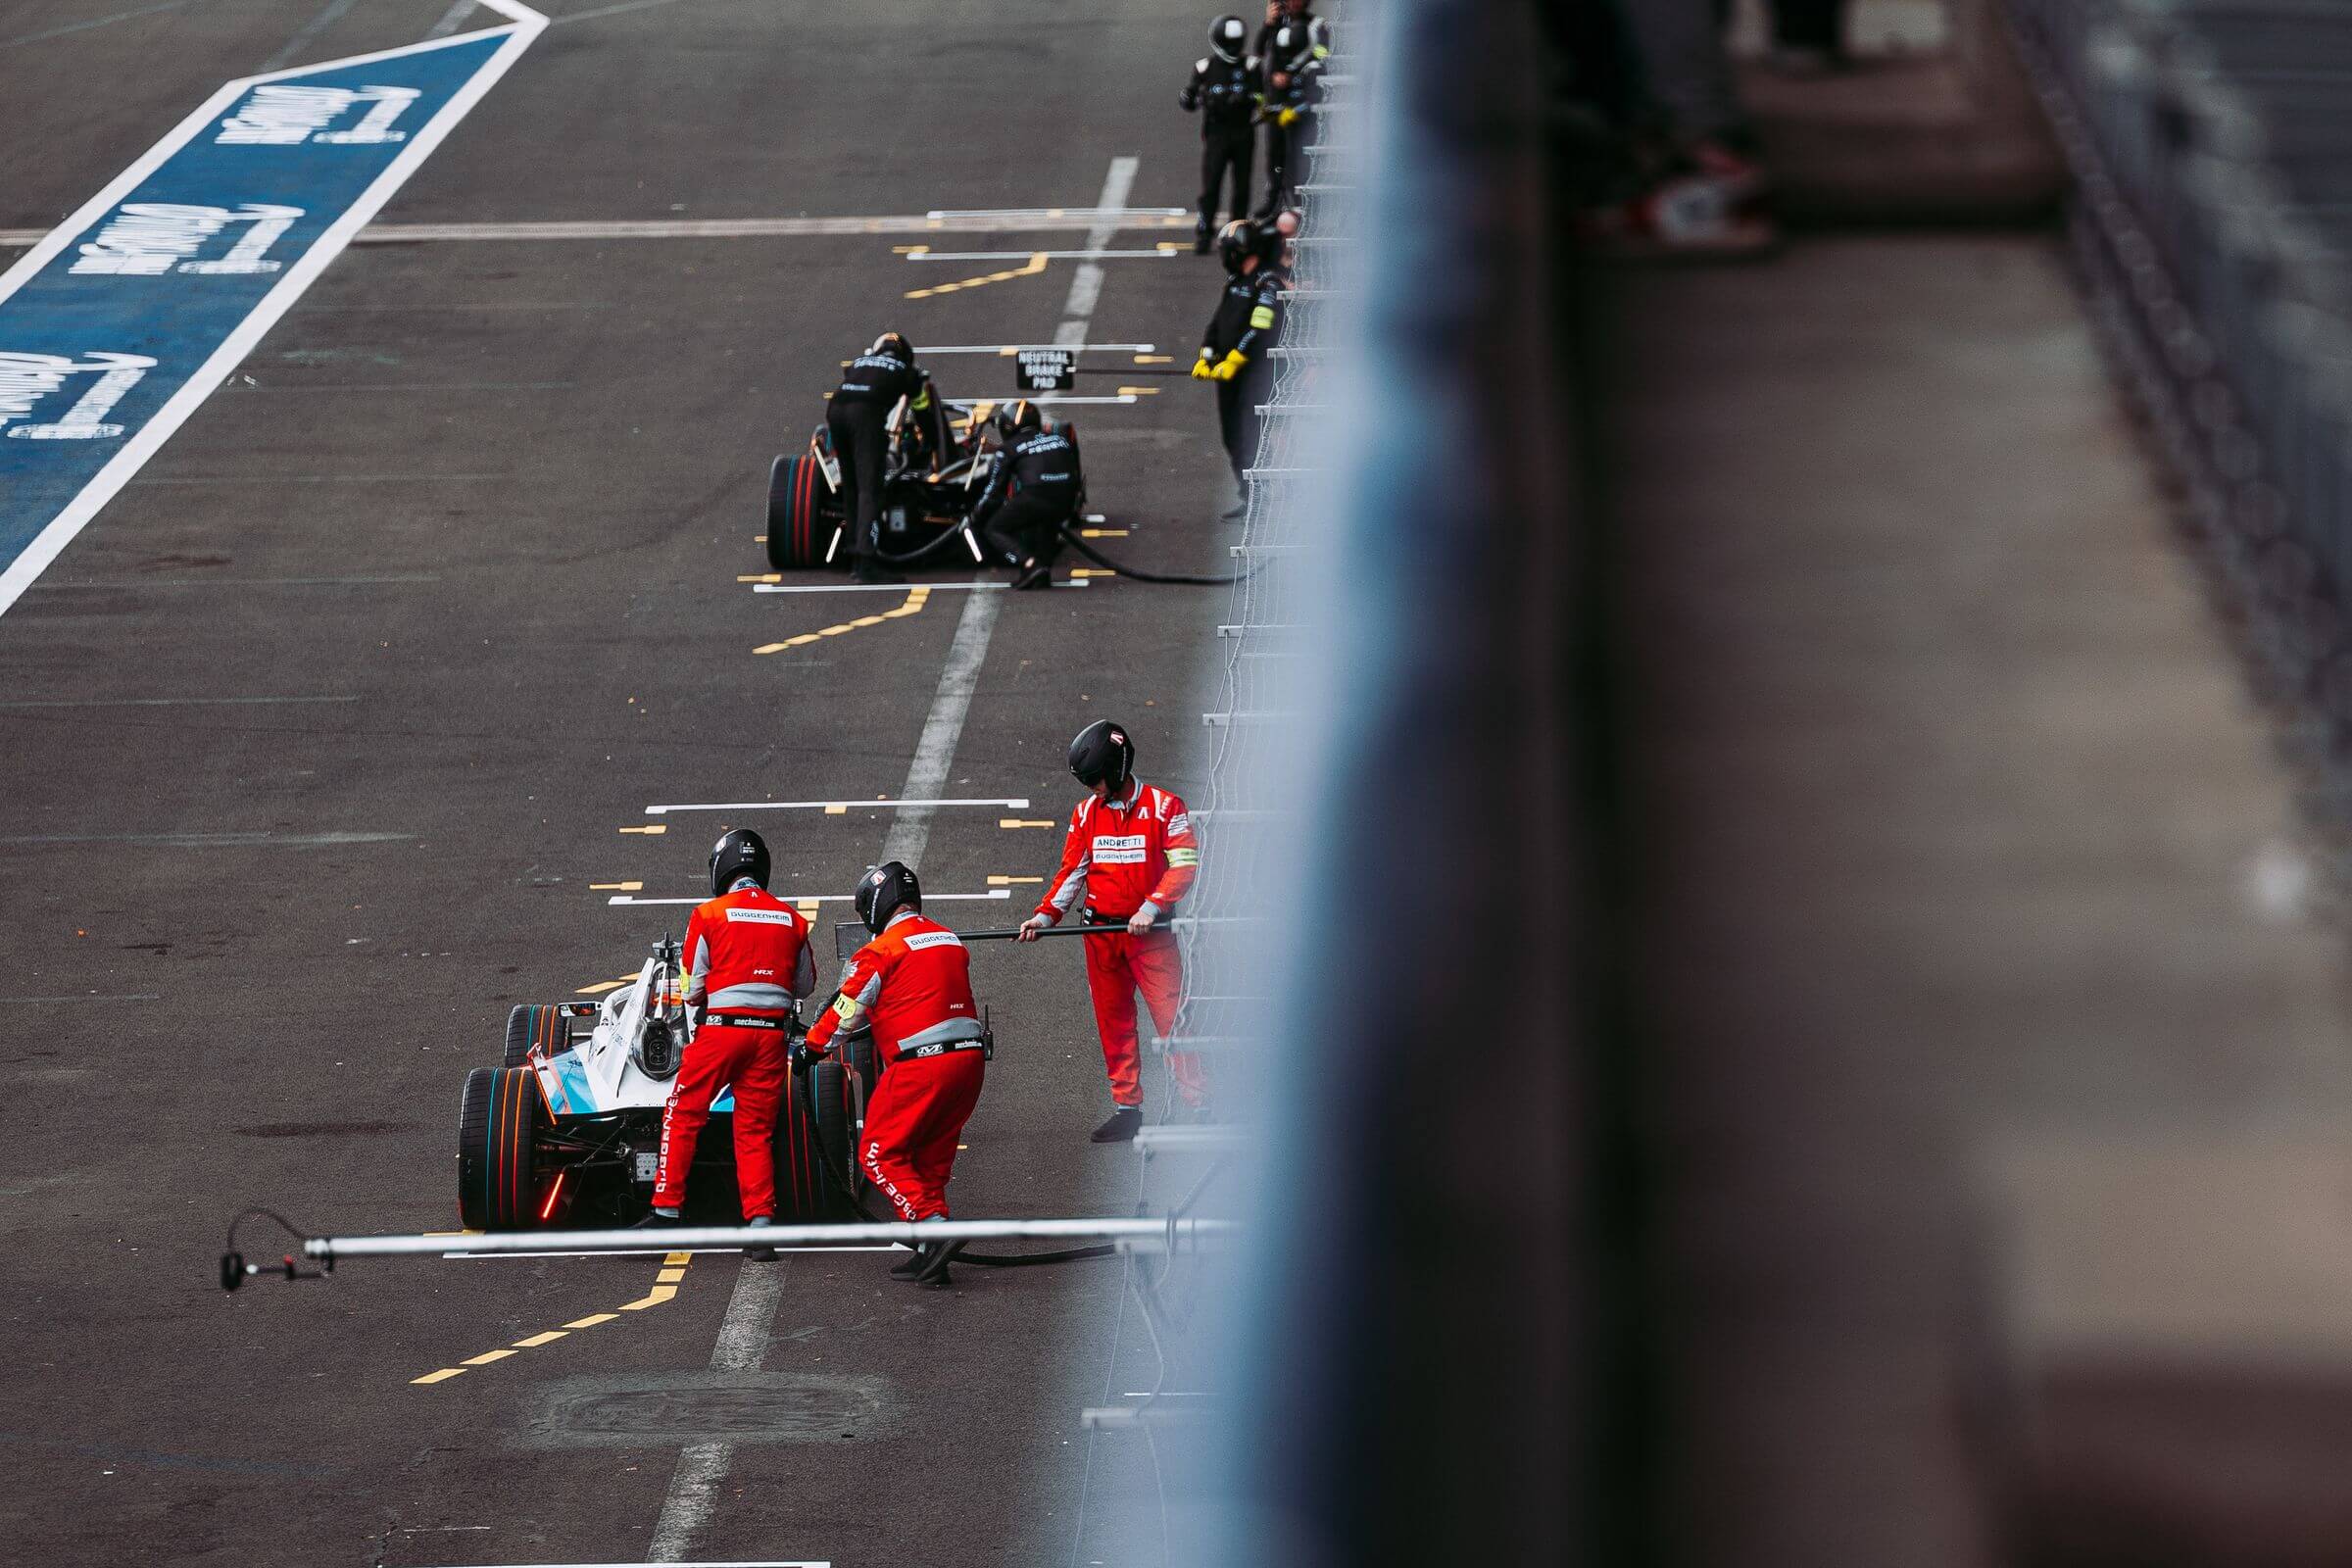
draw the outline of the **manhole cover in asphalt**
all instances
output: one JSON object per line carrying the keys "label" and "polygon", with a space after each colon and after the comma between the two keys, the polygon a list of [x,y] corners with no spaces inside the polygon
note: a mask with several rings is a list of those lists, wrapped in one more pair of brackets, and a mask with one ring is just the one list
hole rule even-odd
{"label": "manhole cover in asphalt", "polygon": [[532,1446],[666,1446],[712,1441],[743,1443],[836,1442],[872,1437],[887,1428],[893,1405],[885,1381],[877,1377],[748,1372],[700,1373],[574,1378],[551,1386],[523,1440]]}

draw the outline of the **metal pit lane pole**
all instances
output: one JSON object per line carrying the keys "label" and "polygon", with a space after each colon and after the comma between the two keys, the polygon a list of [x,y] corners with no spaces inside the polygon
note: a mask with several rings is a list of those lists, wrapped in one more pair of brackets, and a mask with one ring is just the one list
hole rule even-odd
{"label": "metal pit lane pole", "polygon": [[1054,1218],[1046,1219],[807,1224],[768,1226],[674,1226],[615,1230],[306,1238],[300,1255],[327,1267],[350,1258],[612,1252],[990,1241],[1100,1241],[1164,1244],[1173,1250],[1237,1233],[1238,1221],[1188,1218]]}

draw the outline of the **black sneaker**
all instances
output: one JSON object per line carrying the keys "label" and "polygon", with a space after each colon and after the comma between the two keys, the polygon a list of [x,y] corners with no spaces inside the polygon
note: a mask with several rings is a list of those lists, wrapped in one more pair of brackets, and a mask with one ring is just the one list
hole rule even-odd
{"label": "black sneaker", "polygon": [[1030,562],[1024,564],[1022,570],[1013,579],[1010,586],[1014,591],[1047,589],[1052,587],[1052,565],[1046,563]]}
{"label": "black sneaker", "polygon": [[[752,1247],[745,1250],[744,1256],[748,1261],[777,1261],[780,1255],[773,1247]],[[749,1218],[746,1223],[749,1228],[773,1228],[773,1216],[761,1215]]]}
{"label": "black sneaker", "polygon": [[1140,1107],[1120,1106],[1090,1135],[1090,1141],[1097,1144],[1104,1144],[1130,1142],[1135,1138],[1142,1124],[1142,1112]]}
{"label": "black sneaker", "polygon": [[926,1259],[922,1266],[912,1277],[915,1283],[932,1288],[947,1288],[952,1282],[949,1266],[965,1246],[964,1241],[956,1240],[936,1245],[925,1250]]}
{"label": "black sneaker", "polygon": [[1197,224],[1194,251],[1195,255],[1204,255],[1209,253],[1212,243],[1212,235],[1210,225],[1203,220]]}
{"label": "black sneaker", "polygon": [[928,1259],[926,1250],[918,1246],[909,1250],[905,1258],[894,1264],[889,1271],[892,1276],[901,1279],[912,1279],[921,1273]]}

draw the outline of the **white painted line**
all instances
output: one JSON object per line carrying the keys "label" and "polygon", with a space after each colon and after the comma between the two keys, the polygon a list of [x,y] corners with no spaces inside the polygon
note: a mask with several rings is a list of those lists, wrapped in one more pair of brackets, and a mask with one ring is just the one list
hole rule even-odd
{"label": "white painted line", "polygon": [[[1061,404],[1130,405],[1140,401],[1134,394],[1102,395],[1079,395],[1059,393],[1033,393],[1026,400],[1035,404],[1056,403]],[[985,403],[1002,403],[1004,399],[974,399],[970,400],[941,399],[951,407],[966,408]]]}
{"label": "white painted line", "polygon": [[[697,906],[710,901],[708,895],[684,898],[649,898],[630,895],[613,895],[607,900],[609,906]],[[1010,898],[1010,890],[999,888],[980,893],[924,893],[925,900],[936,902],[974,902],[1003,901]],[[848,903],[854,901],[855,894],[811,895],[778,892],[777,897],[788,903]],[[884,859],[905,859],[906,856],[889,854],[890,844],[886,839]],[[0,845],[11,842],[0,838]]]}
{"label": "white painted line", "polygon": [[[941,220],[909,215],[712,220],[676,219],[589,220],[531,220],[371,224],[353,237],[358,244],[404,244],[457,242],[537,242],[863,236],[881,234],[1096,231],[1097,220],[1081,217],[1023,222],[1001,222],[970,219]],[[0,229],[0,247],[33,246],[53,231],[40,229]],[[1189,226],[1171,218],[1142,217],[1114,220],[1115,227],[1179,229]]]}
{"label": "white painted line", "polygon": [[1054,347],[1080,352],[1156,353],[1156,345],[1149,343],[1105,344],[1006,344],[947,346],[925,345],[919,355],[925,358],[946,354],[988,354],[1008,358],[1023,349]]}
{"label": "white painted line", "polygon": [[864,809],[916,808],[970,807],[1026,808],[1030,803],[1028,799],[936,798],[879,798],[872,800],[767,801],[709,804],[676,804],[650,806],[644,809],[646,815],[661,815],[675,811],[721,811],[734,812],[763,809]]}
{"label": "white painted line", "polygon": [[[833,1568],[830,1560],[805,1559],[766,1559],[752,1561],[684,1560],[651,1555],[647,1561],[669,1563],[675,1568]],[[584,1564],[523,1564],[520,1568],[646,1568],[643,1563]],[[601,1254],[606,1255],[634,1255],[630,1254]]]}
{"label": "white painted line", "polygon": [[24,1005],[74,1003],[143,1003],[163,1000],[159,994],[101,994],[91,993],[79,995],[0,997],[0,1005]]}
{"label": "white painted line", "polygon": [[273,72],[290,64],[317,38],[337,22],[353,8],[358,0],[327,0],[325,7],[293,34],[291,38],[260,67],[263,74]]}
{"label": "white painted line", "polygon": [[469,19],[476,6],[476,0],[454,0],[444,15],[425,34],[427,40],[451,35]]}
{"label": "white painted line", "polygon": [[[946,784],[1004,596],[974,592],[965,599],[957,627],[904,783],[894,821],[883,842],[880,859],[897,859],[919,867],[938,801],[935,793]],[[653,1536],[648,1561],[675,1560],[711,1518],[732,1455],[732,1445],[711,1442],[683,1449]],[[767,1339],[781,1286],[756,1282],[779,1279],[781,1268],[743,1268],[711,1360],[714,1368],[734,1363],[722,1360],[748,1346],[753,1367]],[[978,895],[930,895],[938,901],[1009,899],[1008,888]],[[847,902],[855,895],[838,895],[810,902]]]}
{"label": "white painted line", "polygon": [[567,14],[555,20],[551,24],[562,25],[676,3],[676,0],[622,0],[622,2],[591,10]]}
{"label": "white painted line", "polygon": [[1102,199],[1093,208],[1045,208],[975,210],[933,210],[925,216],[931,220],[1051,218],[1072,218],[1090,220],[1152,216],[1176,218],[1193,216],[1187,208],[1131,208],[1119,205],[1131,184],[1131,180],[1116,187],[1116,198],[1112,196],[1113,187],[1106,183]]}
{"label": "white painted line", "polygon": [[0,710],[126,707],[241,706],[342,704],[360,701],[356,695],[332,696],[281,696],[16,700],[0,701]]}
{"label": "white painted line", "polygon": [[113,844],[174,849],[236,848],[332,848],[356,845],[414,841],[416,834],[387,832],[340,832],[282,835],[267,831],[26,835],[0,837],[0,847],[40,847],[96,844]]}
{"label": "white painted line", "polygon": [[[759,594],[817,594],[862,592],[903,593],[906,585],[823,584],[811,585],[761,584],[753,585],[752,591]],[[912,584],[938,591],[1003,592],[1009,586],[1003,582],[951,582],[941,583]],[[1054,588],[1083,588],[1088,584],[1081,580],[1054,582]]]}
{"label": "white painted line", "polygon": [[[444,1259],[489,1261],[520,1259],[532,1261],[559,1258],[662,1256],[674,1252],[686,1252],[701,1255],[740,1255],[741,1249],[700,1248],[676,1249],[654,1247],[641,1250],[615,1251],[532,1251],[524,1253],[501,1252],[453,1251],[436,1254]],[[902,1250],[894,1244],[850,1244],[830,1247],[805,1246],[776,1248],[779,1253],[888,1252]],[[68,999],[4,999],[0,1001],[108,1000],[99,998]],[[122,1000],[161,1000],[157,998],[126,998]]]}
{"label": "white painted line", "polygon": [[1179,254],[1177,250],[1089,248],[1057,251],[941,251],[925,250],[907,254],[903,258],[909,263],[963,261],[1026,260],[1040,255],[1048,259],[1081,260],[1100,259],[1171,259]]}
{"label": "white painted line", "polygon": [[439,574],[393,574],[379,575],[265,578],[88,579],[70,581],[46,580],[32,586],[39,591],[51,592],[67,590],[125,590],[228,587],[340,586],[433,583],[441,580]]}
{"label": "white painted line", "polygon": [[[24,590],[246,358],[350,241],[416,171],[478,101],[497,83],[548,24],[546,17],[514,0],[481,0],[514,24],[490,59],[414,136],[363,194],[331,224],[206,361],[4,571],[0,571],[0,614],[4,614]],[[0,276],[0,301],[17,293],[105,213],[110,211],[240,97],[270,76],[267,74],[226,83]],[[485,34],[470,33],[306,68],[280,74],[363,64],[397,55],[472,43]]]}
{"label": "white painted line", "polygon": [[[1055,333],[1055,345],[1076,344],[1085,341],[1087,326],[1097,306],[1104,274],[1099,262],[1082,262],[1075,270],[1063,310],[1063,318]],[[1117,215],[1123,212],[1140,161],[1131,155],[1112,158],[1096,211],[1099,219],[1088,228],[1087,248],[1101,248],[1108,244],[1117,226]]]}

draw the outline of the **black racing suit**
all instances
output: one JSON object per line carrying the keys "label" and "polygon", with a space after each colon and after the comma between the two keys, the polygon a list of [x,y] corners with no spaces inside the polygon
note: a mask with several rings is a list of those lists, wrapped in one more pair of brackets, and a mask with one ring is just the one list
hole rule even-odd
{"label": "black racing suit", "polygon": [[1252,122],[1257,101],[1257,77],[1250,62],[1212,56],[1198,60],[1179,99],[1183,110],[1202,114],[1201,188],[1198,201],[1198,234],[1203,242],[1212,231],[1228,171],[1231,178],[1230,212],[1239,219],[1250,211],[1253,138]]}
{"label": "black racing suit", "polygon": [[1237,482],[1244,481],[1246,470],[1254,464],[1260,436],[1259,405],[1266,401],[1272,384],[1269,351],[1278,340],[1283,307],[1280,293],[1290,285],[1287,273],[1280,266],[1260,266],[1250,273],[1231,275],[1202,341],[1202,355],[1212,368],[1234,355],[1243,357],[1234,376],[1216,380],[1221,434]]}
{"label": "black racing suit", "polygon": [[[1310,47],[1287,60],[1277,60],[1270,53],[1278,24],[1262,27],[1256,44],[1262,84],[1259,116],[1265,123],[1268,189],[1259,215],[1269,215],[1297,204],[1297,187],[1305,175],[1305,152],[1315,129],[1315,108],[1321,98],[1321,78],[1328,54],[1328,27],[1323,20],[1303,11],[1287,19],[1288,24],[1307,28]],[[1288,125],[1281,122],[1286,112],[1293,118]],[[1274,83],[1277,74],[1285,78],[1281,86]]]}
{"label": "black racing suit", "polygon": [[945,451],[943,415],[927,376],[917,368],[884,354],[866,353],[852,361],[827,410],[827,422],[847,492],[844,499],[850,526],[850,554],[853,562],[878,550],[888,441],[886,426],[889,413],[903,397],[930,439],[933,454]]}
{"label": "black racing suit", "polygon": [[973,512],[974,522],[1000,564],[1024,565],[1039,562],[1050,564],[1061,549],[1060,528],[1073,518],[1083,495],[1082,467],[1073,432],[1064,426],[1040,430],[1018,438],[1002,454]]}

